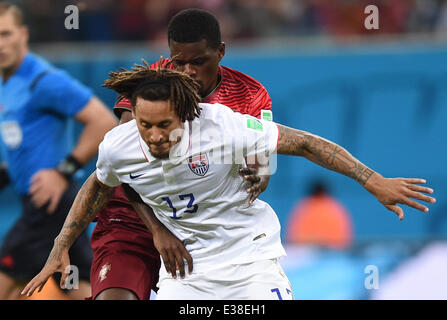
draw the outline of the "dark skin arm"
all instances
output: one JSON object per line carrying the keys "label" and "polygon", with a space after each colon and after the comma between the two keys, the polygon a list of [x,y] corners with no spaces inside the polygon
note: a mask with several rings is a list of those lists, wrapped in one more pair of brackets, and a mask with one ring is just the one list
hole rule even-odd
{"label": "dark skin arm", "polygon": [[256,198],[263,192],[265,191],[268,185],[270,178],[270,170],[269,165],[263,165],[259,163],[253,164],[247,164],[247,167],[239,169],[239,173],[243,178],[244,180],[249,181],[252,185],[245,191],[250,194],[249,205],[251,205]]}
{"label": "dark skin arm", "polygon": [[[184,258],[188,263],[188,271],[191,275],[193,268],[193,260],[185,248],[183,243],[168,230],[156,217],[152,209],[142,201],[140,197],[130,186],[124,184],[122,185],[128,199],[140,218],[152,234],[155,246],[162,258],[167,272],[176,278],[176,270],[178,270],[182,278],[184,278],[185,272]],[[247,193],[251,193],[249,204],[253,202],[261,192],[265,190],[270,177],[268,174],[258,175],[258,172],[261,167],[260,165],[252,165],[252,167],[242,168],[239,171],[246,181],[249,181],[253,184],[247,189]]]}
{"label": "dark skin arm", "polygon": [[39,274],[37,275],[27,284],[22,293],[28,296],[32,295],[35,289],[38,288],[40,292],[50,276],[57,272],[62,272],[60,287],[64,287],[65,280],[68,274],[64,272],[66,267],[70,265],[68,251],[74,242],[96,216],[107,204],[113,192],[114,188],[102,184],[97,178],[95,172],[90,175],[84,184],[77,195],[65,221],[61,231],[54,241],[54,245],[50,253],[45,265]]}
{"label": "dark skin arm", "polygon": [[353,179],[359,183],[372,194],[388,209],[396,213],[401,221],[404,217],[404,212],[397,204],[404,204],[424,212],[429,212],[427,207],[411,199],[412,198],[435,204],[436,199],[423,194],[424,193],[432,194],[433,190],[429,188],[416,185],[426,183],[425,179],[411,178],[386,178],[364,165],[350,154],[347,150],[332,142],[320,137],[304,131],[294,129],[284,126],[278,124],[279,132],[279,139],[277,149],[277,154],[302,156],[313,162],[333,171],[343,174]]}
{"label": "dark skin arm", "polygon": [[176,270],[179,270],[181,278],[185,278],[185,269],[184,258],[187,262],[190,275],[193,270],[193,262],[192,258],[181,241],[176,237],[155,217],[153,210],[142,201],[140,197],[131,187],[126,184],[122,185],[126,195],[140,218],[152,234],[153,236],[154,245],[159,252],[163,260],[167,272],[171,274],[173,278],[176,278]]}

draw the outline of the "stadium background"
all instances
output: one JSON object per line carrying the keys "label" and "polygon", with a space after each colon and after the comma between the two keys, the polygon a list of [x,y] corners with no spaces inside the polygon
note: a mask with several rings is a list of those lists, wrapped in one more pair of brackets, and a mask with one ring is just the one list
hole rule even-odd
{"label": "stadium background", "polygon": [[[297,201],[304,197],[314,178],[324,179],[334,197],[347,208],[353,227],[353,244],[346,249],[332,249],[320,246],[286,244],[287,257],[282,262],[291,282],[297,299],[380,299],[447,298],[443,270],[447,264],[447,153],[445,140],[447,136],[447,0],[390,0],[386,1],[360,0],[276,0],[272,1],[252,0],[89,0],[83,1],[27,0],[15,2],[25,10],[31,33],[31,48],[91,87],[111,108],[116,95],[100,86],[109,71],[131,66],[144,58],[150,62],[169,55],[166,38],[166,26],[171,16],[183,8],[200,7],[214,12],[220,21],[227,51],[222,64],[246,73],[260,81],[271,94],[275,122],[309,131],[338,143],[367,165],[385,176],[424,177],[435,191],[436,205],[431,205],[429,215],[407,207],[404,221],[400,222],[392,212],[388,211],[359,185],[348,178],[321,168],[303,159],[279,156],[277,171],[271,178],[268,189],[260,198],[271,204],[280,219],[284,243],[290,213]],[[13,190],[9,188],[0,192],[0,242],[20,212],[18,199]],[[370,4],[378,5],[380,17],[379,30],[366,30],[364,26],[364,8]],[[71,4],[77,5],[80,10],[79,30],[64,29],[64,7]],[[365,289],[365,279],[369,276],[365,269],[370,264],[379,269],[379,289]],[[78,124],[70,123],[66,141],[72,145],[79,132]],[[94,168],[93,160],[77,177],[82,182]]]}

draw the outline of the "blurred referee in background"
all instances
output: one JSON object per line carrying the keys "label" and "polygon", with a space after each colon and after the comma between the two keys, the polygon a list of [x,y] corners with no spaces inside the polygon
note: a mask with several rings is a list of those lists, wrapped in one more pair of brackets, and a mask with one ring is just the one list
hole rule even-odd
{"label": "blurred referee in background", "polygon": [[[71,179],[74,173],[96,155],[99,144],[105,133],[117,124],[113,115],[101,101],[93,95],[92,91],[62,71],[57,69],[41,58],[28,51],[28,30],[24,23],[22,12],[18,7],[4,2],[0,2],[0,69],[2,76],[0,92],[0,120],[2,155],[3,161],[0,172],[0,189],[11,183],[17,193],[21,196],[22,214],[6,236],[0,248],[0,299],[14,299],[18,298],[25,282],[29,281],[42,267],[78,191],[76,183]],[[71,252],[73,264],[79,269],[79,290],[70,290],[69,297],[75,299],[82,299],[90,295],[89,274],[92,256],[87,235],[84,233],[77,241]],[[69,118],[73,118],[85,125],[81,135],[73,150],[69,150],[65,138],[66,123]]]}

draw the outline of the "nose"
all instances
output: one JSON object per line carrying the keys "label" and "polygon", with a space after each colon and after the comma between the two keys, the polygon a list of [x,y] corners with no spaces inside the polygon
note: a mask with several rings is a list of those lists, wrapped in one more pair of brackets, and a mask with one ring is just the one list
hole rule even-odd
{"label": "nose", "polygon": [[187,63],[188,64],[185,64],[183,72],[189,75],[190,77],[195,78],[196,74],[196,70],[195,69],[191,64]]}
{"label": "nose", "polygon": [[158,144],[163,141],[163,134],[161,130],[157,128],[151,128],[150,132],[149,130],[149,136],[148,136],[150,144]]}

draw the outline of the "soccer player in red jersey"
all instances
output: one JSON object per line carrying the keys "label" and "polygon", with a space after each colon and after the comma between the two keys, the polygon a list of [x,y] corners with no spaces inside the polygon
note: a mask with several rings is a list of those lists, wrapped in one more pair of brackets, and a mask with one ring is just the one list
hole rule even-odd
{"label": "soccer player in red jersey", "polygon": [[[97,224],[92,235],[91,243],[94,255],[91,272],[92,299],[149,299],[151,288],[156,289],[161,255],[169,272],[175,274],[176,261],[183,261],[184,257],[188,263],[188,267],[192,268],[192,259],[181,242],[166,229],[162,225],[151,233],[135,212],[127,198],[122,187],[117,187],[106,208],[97,215]],[[165,59],[155,63],[151,67],[156,68],[160,66],[175,69],[186,73],[199,82],[201,86],[200,93],[205,103],[221,103],[238,112],[252,115],[259,118],[263,115],[271,118],[271,100],[265,88],[259,82],[247,75],[227,67],[221,66],[220,62],[225,53],[225,45],[221,40],[219,23],[213,15],[201,9],[187,9],[177,14],[171,21],[168,28],[168,39],[172,59]],[[240,171],[253,184],[248,190],[251,194],[251,202],[267,187],[269,176],[258,176],[255,168],[247,168]],[[132,106],[127,99],[119,99],[114,108],[115,113],[120,119],[120,124],[132,120]],[[185,270],[180,270],[181,275]]]}

